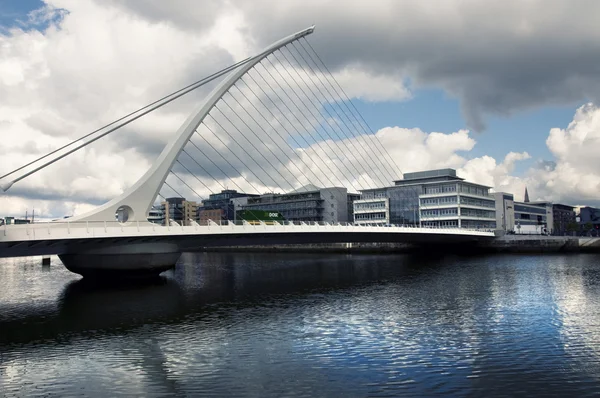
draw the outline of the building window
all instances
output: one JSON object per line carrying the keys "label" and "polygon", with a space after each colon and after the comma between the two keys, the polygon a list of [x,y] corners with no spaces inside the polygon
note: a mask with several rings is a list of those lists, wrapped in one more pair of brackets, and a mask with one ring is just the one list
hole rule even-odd
{"label": "building window", "polygon": [[358,211],[381,210],[386,208],[386,202],[382,201],[378,202],[354,203],[354,211]]}
{"label": "building window", "polygon": [[387,219],[385,213],[381,212],[382,213],[365,213],[355,214],[355,221],[369,221],[383,220]]}
{"label": "building window", "polygon": [[469,217],[486,218],[495,218],[495,212],[493,211],[481,210],[465,208],[461,208],[460,213],[463,216]]}
{"label": "building window", "polygon": [[448,208],[444,209],[424,210],[421,211],[422,218],[423,217],[429,217],[448,216],[455,216],[459,213],[457,213],[457,208]]}
{"label": "building window", "polygon": [[438,205],[454,204],[457,203],[457,196],[450,196],[446,197],[432,198],[427,198],[421,199],[421,205],[425,206]]}
{"label": "building window", "polygon": [[473,198],[461,196],[461,204],[466,205],[474,206],[491,208],[495,208],[495,202],[490,200],[475,199]]}

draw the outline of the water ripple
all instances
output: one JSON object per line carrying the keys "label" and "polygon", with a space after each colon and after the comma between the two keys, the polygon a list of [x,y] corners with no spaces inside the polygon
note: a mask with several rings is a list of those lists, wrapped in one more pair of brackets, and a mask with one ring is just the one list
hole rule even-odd
{"label": "water ripple", "polygon": [[600,393],[600,272],[596,268],[598,255],[457,257],[402,255],[372,256],[208,253],[184,255],[177,268],[151,284],[107,287],[90,284],[65,271],[55,258],[50,268],[42,268],[35,259],[0,261],[0,395],[13,396],[245,396],[249,397],[378,396],[586,396]]}

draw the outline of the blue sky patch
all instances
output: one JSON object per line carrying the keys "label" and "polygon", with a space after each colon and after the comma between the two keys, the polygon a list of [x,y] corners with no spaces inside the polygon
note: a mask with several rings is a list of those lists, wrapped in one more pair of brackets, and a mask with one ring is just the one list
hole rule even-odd
{"label": "blue sky patch", "polygon": [[[517,174],[520,169],[524,169],[541,159],[547,160],[553,158],[545,143],[551,128],[556,127],[565,129],[572,120],[576,109],[579,105],[559,107],[546,107],[520,113],[505,117],[497,116],[488,116],[485,121],[487,125],[486,131],[480,133],[470,132],[477,143],[474,149],[462,155],[468,158],[490,155],[500,163],[508,152],[528,152],[533,159],[517,163]],[[394,102],[376,103],[361,101],[355,101],[356,106],[363,115],[372,129],[377,130],[384,127],[420,128],[424,132],[436,132],[449,133],[468,128],[462,114],[459,99],[448,97],[442,89],[413,90],[413,98],[404,102]]]}
{"label": "blue sky patch", "polygon": [[35,10],[41,10],[46,4],[40,0],[0,0],[0,34],[5,33],[10,29],[17,28],[25,30],[29,30],[33,29],[43,31],[48,28],[50,24],[58,22],[65,14],[66,10],[55,10],[58,11],[49,15],[45,13],[35,15]]}

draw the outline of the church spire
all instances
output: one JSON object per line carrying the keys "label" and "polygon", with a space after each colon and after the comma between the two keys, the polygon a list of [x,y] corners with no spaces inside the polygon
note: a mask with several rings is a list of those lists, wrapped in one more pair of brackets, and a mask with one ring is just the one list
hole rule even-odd
{"label": "church spire", "polygon": [[526,186],[525,188],[524,201],[526,203],[530,202],[528,191]]}

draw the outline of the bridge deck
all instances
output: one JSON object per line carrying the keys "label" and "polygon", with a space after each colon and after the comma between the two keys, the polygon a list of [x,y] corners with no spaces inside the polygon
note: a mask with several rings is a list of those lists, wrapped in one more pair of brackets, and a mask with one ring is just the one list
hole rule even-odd
{"label": "bridge deck", "polygon": [[295,224],[223,225],[213,224],[206,226],[195,225],[189,226],[162,226],[150,223],[132,223],[128,225],[100,222],[84,222],[82,223],[50,223],[26,225],[14,225],[0,227],[0,257],[60,254],[113,245],[160,242],[177,244],[182,251],[197,251],[204,247],[221,246],[267,245],[292,243],[296,244],[358,242],[394,242],[443,244],[444,243],[465,243],[494,238],[494,233],[490,231],[455,229],[419,228],[403,226],[368,226],[345,224],[327,224],[307,223]]}

